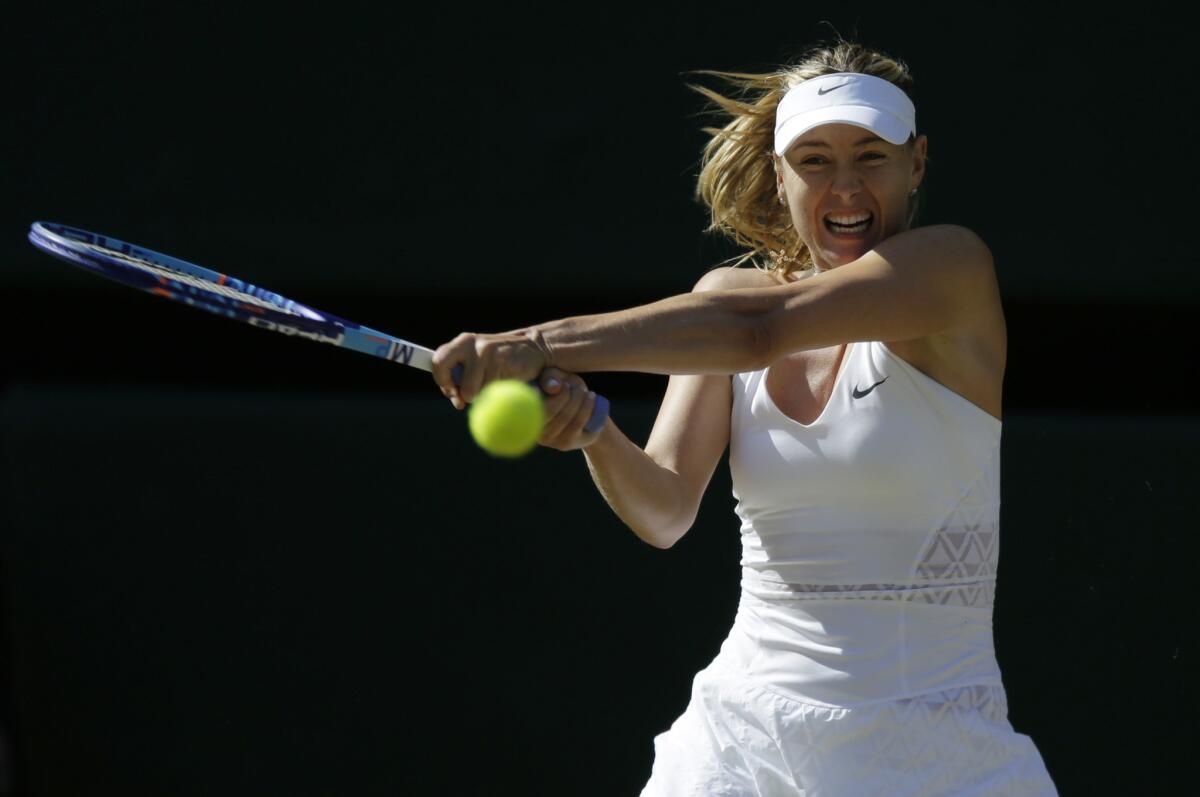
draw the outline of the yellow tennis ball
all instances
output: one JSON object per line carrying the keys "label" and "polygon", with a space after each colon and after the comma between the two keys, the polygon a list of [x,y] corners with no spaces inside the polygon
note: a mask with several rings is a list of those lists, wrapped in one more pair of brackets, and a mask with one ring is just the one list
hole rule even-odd
{"label": "yellow tennis ball", "polygon": [[486,385],[469,407],[468,423],[471,434],[480,447],[494,456],[514,458],[525,455],[535,446],[544,426],[545,410],[539,390],[524,382],[510,379],[493,381]]}

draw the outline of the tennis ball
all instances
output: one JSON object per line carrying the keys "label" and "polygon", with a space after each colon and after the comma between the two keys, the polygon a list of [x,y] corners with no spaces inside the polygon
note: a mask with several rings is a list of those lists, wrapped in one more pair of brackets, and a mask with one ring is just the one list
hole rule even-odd
{"label": "tennis ball", "polygon": [[542,398],[538,390],[525,382],[510,379],[493,381],[486,385],[469,407],[468,423],[471,434],[480,447],[494,456],[513,458],[523,456],[535,446],[544,426],[545,412]]}

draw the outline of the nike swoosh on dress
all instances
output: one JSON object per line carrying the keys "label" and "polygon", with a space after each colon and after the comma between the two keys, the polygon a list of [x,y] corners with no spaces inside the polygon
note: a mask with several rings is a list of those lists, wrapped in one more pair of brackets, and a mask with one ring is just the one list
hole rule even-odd
{"label": "nike swoosh on dress", "polygon": [[865,390],[861,390],[856,386],[852,394],[855,399],[861,398],[867,395],[871,392],[878,386],[887,380],[887,375],[883,379],[875,383]]}

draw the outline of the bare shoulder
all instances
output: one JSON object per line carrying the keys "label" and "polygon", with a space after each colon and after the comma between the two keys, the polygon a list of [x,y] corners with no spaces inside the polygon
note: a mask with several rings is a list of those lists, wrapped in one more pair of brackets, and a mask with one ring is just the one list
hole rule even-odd
{"label": "bare shoulder", "polygon": [[980,235],[968,227],[954,224],[937,224],[919,228],[913,231],[928,238],[929,245],[939,250],[943,260],[953,264],[954,269],[967,279],[982,279],[986,281],[994,279],[994,260],[991,250]]}
{"label": "bare shoulder", "polygon": [[973,230],[963,225],[947,223],[941,223],[915,228],[917,230],[924,231],[938,235],[957,236],[963,244],[983,250],[987,250],[986,242]]}
{"label": "bare shoulder", "polygon": [[766,271],[753,266],[745,267],[722,266],[714,268],[705,273],[695,284],[693,292],[769,287],[784,284],[782,279]]}
{"label": "bare shoulder", "polygon": [[[929,231],[929,235],[934,236],[941,249],[941,256],[931,260],[943,263],[942,274],[946,281],[956,283],[959,289],[959,295],[969,302],[974,299],[975,305],[971,309],[976,317],[993,313],[1002,315],[997,277],[992,252],[982,237],[968,227],[951,224],[940,224],[920,229]],[[985,325],[991,322],[984,320]]]}
{"label": "bare shoulder", "polygon": [[[874,263],[886,266],[903,263],[904,269],[912,278],[910,284],[915,290],[913,295],[935,297],[938,307],[942,308],[945,323],[939,335],[943,337],[970,336],[993,327],[1002,316],[999,287],[992,252],[982,237],[968,227],[954,224],[936,224],[908,230],[890,237],[878,245],[869,255]],[[880,274],[890,276],[885,269]]]}
{"label": "bare shoulder", "polygon": [[1002,382],[1007,358],[1007,333],[999,287],[992,252],[980,236],[965,226],[946,224],[917,228],[930,245],[930,264],[940,284],[949,287],[963,309],[963,323],[954,329],[926,337],[907,340],[888,341],[887,345],[894,353],[921,371],[999,419],[1001,415]]}

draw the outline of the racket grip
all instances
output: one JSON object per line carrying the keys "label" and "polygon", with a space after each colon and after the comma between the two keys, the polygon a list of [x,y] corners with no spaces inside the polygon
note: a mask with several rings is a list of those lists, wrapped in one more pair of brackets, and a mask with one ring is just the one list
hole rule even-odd
{"label": "racket grip", "polygon": [[[610,406],[608,399],[597,393],[592,414],[584,428],[587,432],[597,432],[601,430],[608,418]],[[462,364],[456,364],[452,370],[452,377],[456,385],[460,384],[463,368]],[[539,380],[535,379],[528,383],[541,391]]]}
{"label": "racket grip", "polygon": [[594,406],[592,414],[584,428],[587,432],[597,432],[602,429],[608,417],[610,407],[608,399],[596,393]]}

